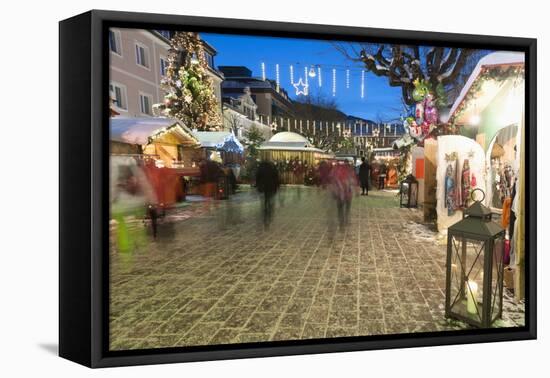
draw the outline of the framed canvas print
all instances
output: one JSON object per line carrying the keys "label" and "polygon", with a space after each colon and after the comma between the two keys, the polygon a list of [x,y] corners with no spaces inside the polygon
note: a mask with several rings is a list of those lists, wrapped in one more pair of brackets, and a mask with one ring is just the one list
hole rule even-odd
{"label": "framed canvas print", "polygon": [[95,367],[529,339],[536,338],[536,41],[531,39],[118,12],[92,11],[60,22],[60,356]]}

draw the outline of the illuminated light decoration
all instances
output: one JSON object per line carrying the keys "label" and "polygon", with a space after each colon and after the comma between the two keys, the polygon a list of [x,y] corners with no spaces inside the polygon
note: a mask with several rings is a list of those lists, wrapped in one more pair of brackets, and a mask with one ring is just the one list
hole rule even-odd
{"label": "illuminated light decoration", "polygon": [[294,83],[293,86],[295,87],[297,96],[302,94],[303,95],[307,96],[308,94],[308,84],[305,83],[301,77],[300,77],[298,82]]}
{"label": "illuminated light decoration", "polygon": [[361,98],[364,99],[365,93],[365,72],[363,69],[361,72]]}
{"label": "illuminated light decoration", "polygon": [[265,81],[266,79],[266,69],[265,64],[263,61],[261,64],[262,80]]}
{"label": "illuminated light decoration", "polygon": [[291,85],[294,85],[294,69],[293,65],[290,65],[289,70],[290,68],[290,81]]}
{"label": "illuminated light decoration", "polygon": [[346,89],[349,89],[350,85],[350,70],[348,69],[346,69]]}
{"label": "illuminated light decoration", "polygon": [[307,66],[304,67],[304,71],[305,85],[308,86],[309,86],[308,77],[308,70]]}
{"label": "illuminated light decoration", "polygon": [[474,114],[470,119],[470,124],[474,126],[479,125],[479,124],[481,120],[480,116],[478,114]]}
{"label": "illuminated light decoration", "polygon": [[480,124],[481,120],[481,118],[477,109],[477,104],[474,104],[474,109],[473,114],[470,118],[469,120],[471,124],[471,125],[476,126]]}
{"label": "illuminated light decoration", "polygon": [[336,96],[336,70],[334,67],[332,70],[332,96]]}
{"label": "illuminated light decoration", "polygon": [[316,73],[314,68],[312,65],[309,71],[309,77],[314,78],[316,77]]}
{"label": "illuminated light decoration", "polygon": [[276,91],[279,92],[280,90],[280,79],[279,64],[276,64]]}
{"label": "illuminated light decoration", "polygon": [[322,87],[322,81],[321,68],[319,65],[318,70],[318,83],[319,87]]}

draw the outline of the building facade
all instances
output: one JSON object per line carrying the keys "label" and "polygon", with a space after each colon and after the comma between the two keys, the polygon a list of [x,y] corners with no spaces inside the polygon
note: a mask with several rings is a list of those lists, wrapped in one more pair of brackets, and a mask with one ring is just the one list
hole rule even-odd
{"label": "building facade", "polygon": [[291,100],[290,100],[286,91],[282,88],[278,88],[275,82],[271,80],[253,77],[251,72],[247,67],[241,66],[220,66],[219,69],[223,74],[225,79],[222,85],[222,98],[224,102],[230,103],[232,98],[234,99],[242,96],[245,90],[249,91],[250,95],[257,107],[256,110],[258,117],[262,123],[268,123],[275,118],[279,117],[284,118],[290,118],[294,116],[294,112]]}
{"label": "building facade", "polygon": [[[116,28],[110,28],[109,33],[110,67],[110,92],[113,110],[121,117],[144,117],[153,116],[153,105],[163,102],[165,93],[161,86],[161,81],[168,65],[168,57],[170,32],[138,29]],[[220,106],[219,111],[221,115],[221,84],[224,76],[214,68],[214,57],[217,52],[213,47],[205,42],[204,46],[206,57],[209,67],[208,71],[213,83],[213,89]]]}

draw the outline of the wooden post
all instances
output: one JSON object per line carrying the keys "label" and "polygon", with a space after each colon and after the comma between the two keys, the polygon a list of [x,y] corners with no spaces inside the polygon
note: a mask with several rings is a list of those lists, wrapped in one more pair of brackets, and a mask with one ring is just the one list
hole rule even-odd
{"label": "wooden post", "polygon": [[519,177],[516,185],[519,187],[518,194],[519,211],[517,215],[517,228],[514,235],[516,238],[516,251],[515,255],[516,263],[516,268],[514,272],[514,295],[516,300],[524,299],[525,293],[525,218],[526,214],[525,209],[525,148],[525,123],[524,114],[522,111],[522,117],[520,125],[521,129],[521,141],[519,157],[520,162],[519,167]]}
{"label": "wooden post", "polygon": [[437,162],[436,164],[438,146],[436,140],[432,139],[428,139],[424,141],[424,157],[425,167],[424,190],[424,203],[423,210],[424,220],[427,222],[432,221],[436,210],[436,180]]}

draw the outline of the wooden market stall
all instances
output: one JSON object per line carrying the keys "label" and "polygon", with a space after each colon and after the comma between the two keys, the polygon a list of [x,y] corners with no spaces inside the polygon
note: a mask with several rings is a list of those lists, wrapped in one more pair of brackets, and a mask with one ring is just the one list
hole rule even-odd
{"label": "wooden market stall", "polygon": [[169,168],[187,168],[192,167],[194,162],[201,160],[200,143],[190,130],[180,122],[173,119],[157,117],[137,118],[114,117],[110,119],[110,131],[111,153],[117,154],[118,152],[128,150],[129,147],[123,148],[123,146],[135,146],[136,151],[140,150],[141,155],[153,157],[157,166]]}

